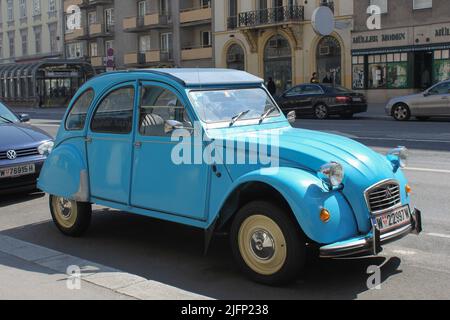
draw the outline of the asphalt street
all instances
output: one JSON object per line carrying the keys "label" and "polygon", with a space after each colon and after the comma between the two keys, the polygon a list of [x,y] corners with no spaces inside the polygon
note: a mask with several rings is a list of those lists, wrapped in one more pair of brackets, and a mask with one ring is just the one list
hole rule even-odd
{"label": "asphalt street", "polygon": [[[340,260],[321,260],[311,255],[304,273],[297,282],[287,287],[273,288],[253,283],[244,278],[234,266],[226,237],[216,237],[207,256],[203,256],[203,235],[200,231],[182,226],[96,207],[91,228],[83,238],[77,239],[66,238],[57,231],[50,219],[47,196],[42,194],[10,196],[0,200],[0,234],[104,265],[200,295],[220,299],[450,299],[450,118],[424,122],[414,121],[398,123],[385,116],[378,110],[349,120],[333,119],[322,121],[307,119],[299,119],[294,126],[340,134],[353,138],[381,152],[400,145],[408,147],[410,151],[410,159],[406,174],[413,189],[413,204],[422,210],[424,217],[424,232],[419,237],[411,235],[386,247],[380,257]],[[366,284],[368,277],[367,268],[373,264],[381,267],[381,290],[369,290]],[[33,120],[34,124],[54,135],[58,128],[57,120]],[[0,297],[8,296],[11,287],[1,286]],[[8,267],[21,268],[21,263],[10,260]],[[0,273],[5,260],[0,254]],[[20,282],[16,282],[16,286],[27,286]],[[102,292],[95,292],[95,298]]]}

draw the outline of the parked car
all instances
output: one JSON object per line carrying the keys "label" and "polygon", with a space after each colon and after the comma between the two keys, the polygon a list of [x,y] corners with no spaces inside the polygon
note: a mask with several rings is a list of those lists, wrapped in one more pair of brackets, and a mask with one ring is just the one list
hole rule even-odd
{"label": "parked car", "polygon": [[[268,284],[284,283],[296,277],[305,263],[306,244],[319,246],[321,257],[340,257],[358,254],[378,254],[384,244],[421,230],[421,212],[411,206],[410,189],[401,168],[405,166],[406,152],[405,148],[395,148],[386,157],[348,138],[319,132],[293,128],[290,124],[296,117],[292,112],[285,117],[263,84],[263,80],[241,71],[214,69],[159,69],[107,73],[87,82],[75,96],[60,127],[53,150],[45,163],[39,179],[39,188],[50,194],[49,202],[52,218],[61,232],[69,236],[80,236],[87,230],[91,217],[91,204],[97,204],[132,213],[192,226],[204,230],[207,245],[215,232],[229,232],[232,251],[238,266],[253,280]],[[264,161],[237,161],[252,158],[262,149],[269,150],[265,156],[273,156],[272,166]],[[213,148],[215,156],[202,159],[202,155]],[[191,162],[196,153],[201,159]]]}
{"label": "parked car", "polygon": [[26,123],[29,121],[29,116],[25,114],[17,116],[7,108],[4,104],[0,102],[0,194],[2,194],[25,191],[36,189],[37,178],[47,154],[51,149],[53,143],[52,137],[43,131]]}
{"label": "parked car", "polygon": [[450,117],[450,80],[446,80],[435,85],[421,93],[397,97],[389,100],[385,108],[386,113],[398,121],[406,121],[413,117],[417,118],[419,120],[427,120],[432,117]]}
{"label": "parked car", "polygon": [[295,111],[297,116],[313,116],[318,119],[325,119],[332,115],[339,115],[344,118],[352,118],[354,114],[367,112],[367,103],[363,94],[357,93],[340,86],[336,86],[329,84],[302,84],[284,92],[281,96],[277,98],[277,102],[285,114],[291,111]]}

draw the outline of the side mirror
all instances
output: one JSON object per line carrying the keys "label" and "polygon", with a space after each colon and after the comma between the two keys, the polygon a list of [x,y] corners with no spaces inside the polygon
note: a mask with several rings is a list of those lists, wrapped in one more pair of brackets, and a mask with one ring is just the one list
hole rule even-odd
{"label": "side mirror", "polygon": [[21,122],[25,123],[30,121],[30,116],[27,114],[19,114],[18,117],[20,121]]}
{"label": "side mirror", "polygon": [[292,124],[295,123],[296,119],[296,113],[295,111],[291,111],[287,114],[287,118],[288,122]]}
{"label": "side mirror", "polygon": [[190,124],[187,126],[181,122],[174,120],[166,120],[164,126],[164,131],[167,135],[168,134],[176,130],[182,129],[187,130],[193,130],[192,124]]}

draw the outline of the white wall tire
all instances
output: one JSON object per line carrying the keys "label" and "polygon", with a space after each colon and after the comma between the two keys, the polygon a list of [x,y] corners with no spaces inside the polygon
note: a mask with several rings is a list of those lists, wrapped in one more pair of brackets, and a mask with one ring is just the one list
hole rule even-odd
{"label": "white wall tire", "polygon": [[90,203],[82,203],[56,196],[50,195],[49,202],[52,219],[59,230],[66,235],[76,237],[80,236],[86,232],[90,224],[92,211]]}
{"label": "white wall tire", "polygon": [[239,210],[233,222],[230,237],[231,245],[234,257],[241,270],[254,281],[269,285],[279,285],[284,284],[295,279],[301,271],[304,264],[305,256],[305,242],[302,236],[297,223],[291,219],[288,212],[269,202],[256,201],[248,204]]}

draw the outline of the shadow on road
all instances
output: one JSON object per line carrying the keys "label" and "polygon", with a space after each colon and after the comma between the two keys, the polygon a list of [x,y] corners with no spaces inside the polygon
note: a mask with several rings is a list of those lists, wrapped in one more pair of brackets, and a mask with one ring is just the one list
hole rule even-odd
{"label": "shadow on road", "polygon": [[35,192],[28,193],[24,193],[5,195],[0,195],[0,208],[21,203],[26,202],[45,197],[45,193],[43,193],[39,191],[33,191]]}
{"label": "shadow on road", "polygon": [[256,284],[244,278],[234,265],[227,237],[215,237],[207,256],[203,256],[203,233],[199,230],[143,217],[125,214],[111,210],[97,210],[93,217],[92,226],[83,238],[68,238],[61,235],[51,221],[24,226],[2,232],[2,234],[43,246],[98,263],[206,296],[218,299],[355,299],[359,294],[368,290],[366,283],[369,276],[366,272],[368,267],[372,265],[381,266],[383,282],[399,272],[400,259],[379,257],[350,260],[322,260],[311,255],[308,265],[298,281],[287,287],[277,288],[268,287]]}

